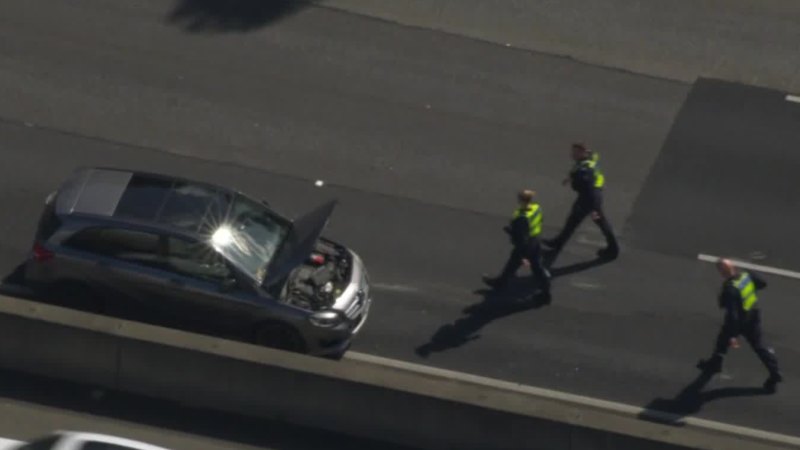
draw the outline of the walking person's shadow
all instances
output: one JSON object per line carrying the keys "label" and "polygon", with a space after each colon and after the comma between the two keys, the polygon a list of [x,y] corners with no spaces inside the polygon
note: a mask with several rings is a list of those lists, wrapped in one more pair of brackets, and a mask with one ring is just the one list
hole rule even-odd
{"label": "walking person's shadow", "polygon": [[656,398],[648,404],[643,412],[638,415],[640,419],[677,426],[682,426],[682,418],[698,413],[706,403],[723,398],[769,395],[774,392],[762,387],[733,387],[719,388],[703,391],[704,387],[714,378],[714,373],[707,371],[702,371],[698,376],[678,393],[675,397],[670,399]]}
{"label": "walking person's shadow", "polygon": [[560,277],[584,271],[612,262],[615,258],[607,258],[599,256],[592,259],[561,266],[553,267],[555,261],[559,255],[559,252],[551,251],[546,251],[543,256],[543,264],[547,267],[553,278]]}
{"label": "walking person's shadow", "polygon": [[432,353],[441,352],[462,346],[469,342],[480,338],[479,331],[485,326],[495,320],[518,313],[539,308],[549,303],[547,297],[537,292],[536,286],[532,284],[528,278],[512,280],[504,290],[500,291],[481,289],[475,292],[483,297],[481,301],[468,306],[463,311],[466,315],[451,323],[441,326],[427,342],[416,349],[416,353],[425,359]]}

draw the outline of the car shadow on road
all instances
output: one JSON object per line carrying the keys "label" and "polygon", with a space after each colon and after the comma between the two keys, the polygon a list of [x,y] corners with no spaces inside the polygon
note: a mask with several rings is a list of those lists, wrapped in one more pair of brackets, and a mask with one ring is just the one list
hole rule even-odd
{"label": "car shadow on road", "polygon": [[462,346],[472,341],[480,338],[480,330],[493,321],[507,316],[542,307],[549,303],[547,298],[539,293],[529,278],[512,280],[506,289],[499,291],[481,289],[475,292],[483,297],[480,301],[466,307],[463,311],[466,315],[451,323],[441,326],[434,334],[428,342],[418,347],[415,351],[420,357],[427,358],[433,353],[442,352]]}
{"label": "car shadow on road", "polygon": [[5,295],[28,299],[32,299],[32,295],[26,290],[22,288],[24,284],[24,264],[20,264],[0,279],[0,295]]}
{"label": "car shadow on road", "polygon": [[311,1],[303,0],[179,0],[167,18],[167,23],[180,26],[186,31],[195,33],[210,32],[247,32],[266,26],[293,14],[311,5]]}
{"label": "car shadow on road", "polygon": [[726,398],[769,395],[774,392],[762,387],[731,387],[711,389],[706,391],[703,390],[715,375],[704,370],[672,399],[656,398],[648,404],[643,412],[639,414],[639,419],[675,426],[684,426],[683,420],[686,416],[693,415],[701,411],[703,406],[709,402]]}

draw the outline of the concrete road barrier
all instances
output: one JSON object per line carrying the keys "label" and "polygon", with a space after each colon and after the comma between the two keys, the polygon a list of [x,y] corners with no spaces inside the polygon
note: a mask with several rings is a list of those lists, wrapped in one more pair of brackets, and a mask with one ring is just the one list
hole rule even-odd
{"label": "concrete road barrier", "polygon": [[642,409],[619,404],[364,355],[354,354],[339,362],[298,355],[139,323],[109,318],[7,297],[0,297],[0,367],[96,385],[109,389],[150,396],[194,406],[276,420],[422,448],[582,450],[631,448],[642,449],[681,449],[692,448],[738,450],[800,449],[798,438],[690,418],[681,419],[676,426],[640,420]]}

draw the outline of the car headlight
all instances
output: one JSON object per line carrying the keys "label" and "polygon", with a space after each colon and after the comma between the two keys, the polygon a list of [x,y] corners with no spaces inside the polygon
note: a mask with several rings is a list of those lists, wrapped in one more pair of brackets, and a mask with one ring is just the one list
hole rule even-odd
{"label": "car headlight", "polygon": [[344,321],[342,314],[336,311],[328,310],[316,312],[309,316],[309,321],[314,325],[319,327],[330,328],[337,326]]}

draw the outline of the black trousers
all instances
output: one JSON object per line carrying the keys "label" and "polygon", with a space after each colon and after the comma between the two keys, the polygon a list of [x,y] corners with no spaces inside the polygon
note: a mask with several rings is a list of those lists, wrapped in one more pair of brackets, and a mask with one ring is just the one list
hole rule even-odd
{"label": "black trousers", "polygon": [[[763,341],[761,324],[760,311],[756,309],[749,312],[750,315],[745,322],[744,326],[741,330],[741,335],[745,337],[749,344],[760,360],[771,374],[776,374],[779,372],[778,363],[773,350],[767,347]],[[729,342],[731,338],[738,337],[725,327],[723,327],[718,335],[715,345],[714,352],[714,358],[720,361],[727,352],[729,347]]]}
{"label": "black trousers", "polygon": [[[553,240],[554,245],[556,250],[560,250],[572,236],[574,232],[587,216],[589,216],[595,210],[592,205],[585,201],[583,201],[579,198],[574,202],[570,213],[562,230]],[[605,215],[601,206],[597,211],[600,216],[597,220],[593,219],[594,223],[600,228],[606,240],[608,249],[613,250],[618,250],[618,243],[612,228]]]}
{"label": "black trousers", "polygon": [[549,291],[551,275],[544,267],[542,259],[542,253],[540,241],[534,238],[529,241],[526,245],[514,247],[504,268],[497,280],[502,284],[507,283],[512,276],[514,276],[522,264],[522,260],[526,259],[530,262],[530,266],[533,273],[539,281],[544,291]]}

